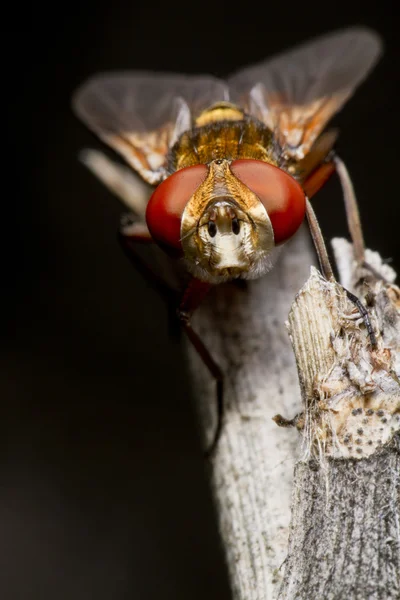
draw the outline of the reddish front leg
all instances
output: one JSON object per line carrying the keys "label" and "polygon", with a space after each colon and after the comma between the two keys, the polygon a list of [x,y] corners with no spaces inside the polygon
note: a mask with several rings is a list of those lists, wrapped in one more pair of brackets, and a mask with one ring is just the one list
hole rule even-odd
{"label": "reddish front leg", "polygon": [[166,299],[168,306],[172,303],[175,307],[179,297],[178,291],[173,290],[169,284],[153,270],[153,268],[137,253],[137,244],[152,244],[153,240],[145,223],[132,220],[130,215],[124,215],[121,220],[121,227],[118,233],[118,240],[126,256],[133,265],[154,288]]}
{"label": "reddish front leg", "polygon": [[[359,217],[358,206],[350,178],[344,165],[337,156],[332,161],[324,163],[310,175],[308,179],[304,182],[303,187],[308,197],[314,196],[334,172],[337,171],[342,187],[344,198],[347,220],[353,244],[356,260],[365,265],[364,258],[364,242],[362,233],[361,222]],[[309,226],[314,245],[318,256],[322,272],[326,279],[335,279],[328,255],[323,237],[316,216],[309,200],[307,198],[306,211]],[[372,347],[376,347],[377,343],[376,337],[372,327],[368,312],[358,297],[345,288],[343,288],[348,298],[357,308],[363,319],[366,326]]]}
{"label": "reddish front leg", "polygon": [[307,197],[310,199],[318,192],[329,179],[336,169],[334,161],[333,161],[323,163],[314,171],[311,174],[305,181],[303,184],[303,188],[305,192]]}
{"label": "reddish front leg", "polygon": [[132,242],[137,243],[154,243],[150,233],[146,224],[141,221],[137,221],[135,215],[127,214],[121,216],[120,230],[120,234],[125,237],[127,241],[131,240]]}
{"label": "reddish front leg", "polygon": [[[181,325],[187,336],[212,376],[216,381],[217,413],[217,425],[213,440],[205,456],[210,456],[215,450],[222,429],[223,407],[223,374],[220,368],[213,358],[201,339],[191,326],[191,318],[193,313],[200,305],[213,285],[192,278],[183,294],[177,313]],[[179,295],[162,278],[158,276],[148,264],[140,257],[135,249],[135,245],[139,243],[149,243],[153,241],[144,223],[128,222],[125,218],[119,233],[119,242],[129,260],[166,300],[169,308],[173,306],[175,316]]]}
{"label": "reddish front leg", "polygon": [[211,354],[199,336],[192,327],[190,322],[192,314],[202,302],[213,285],[193,278],[190,282],[185,291],[178,311],[179,318],[183,328],[190,341],[205,365],[216,382],[217,418],[217,425],[212,442],[205,455],[209,457],[215,452],[222,429],[223,419],[223,375],[222,370],[213,358]]}

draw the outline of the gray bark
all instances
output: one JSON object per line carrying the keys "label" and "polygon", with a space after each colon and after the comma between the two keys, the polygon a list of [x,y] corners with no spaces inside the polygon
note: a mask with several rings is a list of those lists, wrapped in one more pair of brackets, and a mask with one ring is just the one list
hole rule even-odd
{"label": "gray bark", "polygon": [[[288,540],[293,469],[298,451],[298,433],[292,428],[281,428],[272,420],[277,411],[294,417],[301,409],[300,392],[295,360],[285,324],[294,296],[308,276],[310,265],[315,259],[310,245],[308,232],[304,230],[283,249],[274,268],[266,277],[248,283],[247,289],[242,290],[231,284],[215,288],[193,319],[193,326],[202,337],[225,372],[225,403],[224,426],[215,457],[210,463],[210,472],[234,599],[264,600],[276,597],[282,576],[281,566],[285,558]],[[206,430],[205,443],[209,443],[215,427],[215,388],[209,374],[192,348],[188,345],[194,381],[200,407],[201,421]]]}
{"label": "gray bark", "polygon": [[292,527],[283,583],[279,597],[285,599],[364,600],[368,599],[393,600],[400,598],[399,500],[400,486],[400,454],[398,445],[393,443],[387,449],[366,459],[327,459],[323,469],[317,460],[298,463],[295,470],[292,515]]}

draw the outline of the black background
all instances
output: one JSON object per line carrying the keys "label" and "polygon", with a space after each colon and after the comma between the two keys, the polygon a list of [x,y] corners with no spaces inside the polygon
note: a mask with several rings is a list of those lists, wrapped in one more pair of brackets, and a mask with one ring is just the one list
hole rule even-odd
{"label": "black background", "polygon": [[[224,74],[316,35],[345,25],[364,24],[376,29],[385,38],[386,54],[369,78],[334,121],[342,131],[337,150],[348,165],[359,198],[367,243],[400,268],[398,173],[398,141],[400,130],[398,103],[398,21],[393,3],[381,2],[372,10],[364,3],[328,4],[307,2],[249,5],[187,3],[179,5],[93,0],[43,7],[8,6],[3,25],[4,128],[8,163],[4,166],[1,231],[2,283],[2,351],[0,387],[0,598],[4,599],[77,600],[229,599],[229,591],[188,383],[179,343],[169,339],[165,305],[128,263],[117,244],[115,235],[122,206],[76,159],[81,147],[99,145],[70,112],[71,91],[93,72],[109,69],[134,68]],[[332,180],[314,202],[326,238],[347,234],[337,181]]]}

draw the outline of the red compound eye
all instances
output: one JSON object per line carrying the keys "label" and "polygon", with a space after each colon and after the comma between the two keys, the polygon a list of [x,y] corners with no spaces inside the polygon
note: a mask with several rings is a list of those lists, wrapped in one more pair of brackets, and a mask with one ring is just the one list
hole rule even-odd
{"label": "red compound eye", "polygon": [[167,251],[174,253],[181,253],[180,231],[182,214],[187,203],[196,190],[206,178],[209,169],[203,164],[181,169],[170,176],[159,185],[153,193],[148,203],[146,213],[146,219],[149,230],[154,240]]}
{"label": "red compound eye", "polygon": [[305,195],[302,188],[294,178],[279,168],[259,160],[249,159],[239,159],[232,162],[230,167],[233,174],[245,184],[250,190],[256,194],[266,209],[272,224],[276,246],[286,241],[299,229],[305,215]]}

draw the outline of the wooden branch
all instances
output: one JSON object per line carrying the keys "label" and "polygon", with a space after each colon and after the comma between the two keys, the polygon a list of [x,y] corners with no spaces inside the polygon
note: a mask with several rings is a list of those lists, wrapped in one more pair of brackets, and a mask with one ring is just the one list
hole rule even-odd
{"label": "wooden branch", "polygon": [[[298,434],[293,428],[282,429],[272,420],[277,411],[294,416],[301,410],[300,393],[295,361],[289,337],[284,325],[294,296],[308,276],[310,265],[315,259],[310,243],[308,231],[304,230],[283,250],[275,267],[267,276],[259,280],[248,282],[247,289],[241,289],[234,285],[226,285],[215,288],[204,307],[194,314],[193,325],[212,351],[226,375],[225,416],[223,431],[215,457],[210,464],[211,477],[219,518],[221,536],[224,544],[234,598],[250,600],[273,598],[277,592],[282,575],[279,569],[286,555],[290,516],[290,500]],[[192,348],[188,346],[191,366],[200,407],[201,421],[210,440],[215,426],[215,389],[208,373]]]}
{"label": "wooden branch", "polygon": [[400,598],[399,575],[400,571],[399,548],[399,509],[400,463],[399,447],[392,446],[366,459],[328,459],[323,467],[316,461],[300,462],[295,470],[291,534],[287,561],[285,565],[285,575],[279,598],[304,600],[327,599],[365,600],[370,599],[394,600]]}
{"label": "wooden branch", "polygon": [[[210,467],[221,532],[235,600],[347,598],[396,598],[399,593],[400,554],[399,509],[399,451],[394,435],[400,427],[400,292],[392,283],[395,273],[374,253],[367,252],[367,261],[372,262],[373,273],[355,268],[350,245],[342,239],[335,242],[335,251],[343,283],[362,297],[368,288],[371,318],[378,340],[378,347],[371,351],[364,323],[340,286],[325,281],[313,267],[307,282],[296,296],[308,274],[311,256],[308,240],[299,235],[283,253],[278,264],[266,278],[250,283],[247,291],[228,286],[219,289],[195,318],[194,324],[227,374],[225,424],[217,453]],[[210,416],[215,409],[213,389],[205,370],[190,349],[191,363],[200,402],[202,421],[210,436]],[[299,386],[288,335],[283,326],[295,297],[287,325],[295,354],[300,382]],[[272,419],[278,411],[286,418],[275,418],[278,424],[296,424],[301,433],[301,445],[295,428],[279,428]],[[290,497],[292,491],[292,518],[289,543]],[[362,288],[353,285],[361,276],[366,282]],[[386,278],[388,283],[375,277],[376,273]],[[297,459],[294,482],[291,475]]]}

